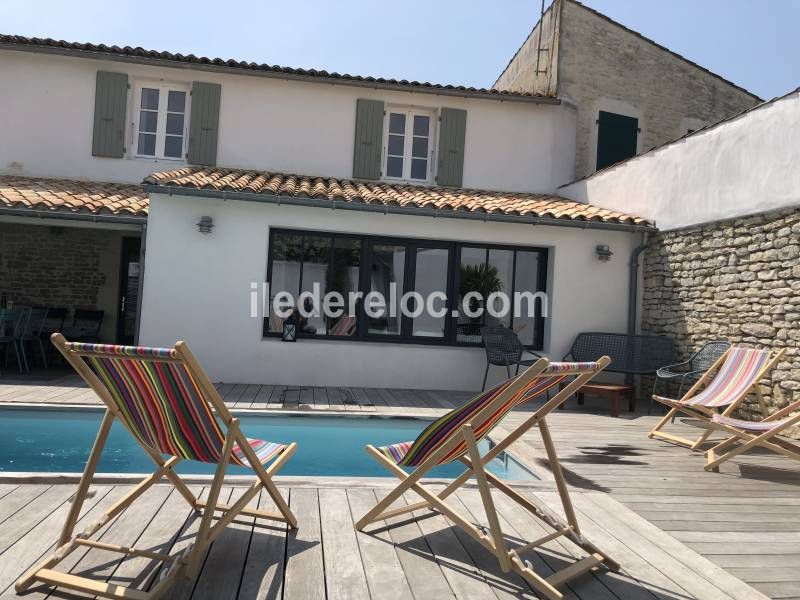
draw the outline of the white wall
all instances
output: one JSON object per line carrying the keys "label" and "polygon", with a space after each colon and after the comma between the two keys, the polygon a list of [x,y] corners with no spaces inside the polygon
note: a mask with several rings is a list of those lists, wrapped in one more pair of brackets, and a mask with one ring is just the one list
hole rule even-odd
{"label": "white wall", "polygon": [[[262,203],[152,194],[148,233],[140,344],[162,346],[185,339],[214,380],[231,382],[437,389],[479,389],[485,363],[483,349],[349,341],[301,340],[292,345],[276,339],[262,339],[262,320],[250,318],[250,283],[265,281],[269,227],[279,227],[459,241],[490,242],[551,247],[550,317],[547,321],[546,351],[560,360],[578,332],[590,330],[626,331],[629,255],[640,236],[622,232],[366,213],[351,211],[269,205]],[[200,235],[195,224],[203,214],[212,216],[216,225],[211,235]],[[609,244],[615,253],[611,262],[598,262],[594,251],[597,244]],[[499,379],[501,368],[492,371]]]}
{"label": "white wall", "polygon": [[655,222],[659,229],[666,230],[761,212],[800,204],[800,94],[795,92],[783,98],[704,131],[559,189],[557,193],[582,202],[639,216]]}
{"label": "white wall", "polygon": [[[222,84],[218,162],[219,166],[351,178],[356,98],[375,98],[390,103],[439,109],[443,106],[468,110],[463,186],[500,190],[548,192],[573,178],[575,110],[565,106],[473,99],[406,92],[394,92],[320,83],[309,83],[252,76],[234,75],[12,51],[0,51],[0,80],[14,85],[0,85],[0,173],[139,183],[148,173],[178,168],[182,163],[132,158],[116,159],[91,157],[91,147],[96,71],[105,70],[128,73],[132,89],[142,80],[189,84],[193,79]],[[128,148],[132,149],[134,100],[131,91],[128,101]]]}

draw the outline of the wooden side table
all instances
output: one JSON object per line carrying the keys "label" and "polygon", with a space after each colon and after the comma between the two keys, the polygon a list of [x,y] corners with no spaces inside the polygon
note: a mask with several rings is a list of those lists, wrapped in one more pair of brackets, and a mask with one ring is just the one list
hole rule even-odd
{"label": "wooden side table", "polygon": [[620,384],[592,383],[585,385],[579,389],[576,395],[579,405],[583,405],[585,395],[605,396],[609,398],[610,406],[610,413],[612,417],[619,417],[619,405],[621,396],[626,396],[631,401],[633,394],[633,387],[628,385]]}

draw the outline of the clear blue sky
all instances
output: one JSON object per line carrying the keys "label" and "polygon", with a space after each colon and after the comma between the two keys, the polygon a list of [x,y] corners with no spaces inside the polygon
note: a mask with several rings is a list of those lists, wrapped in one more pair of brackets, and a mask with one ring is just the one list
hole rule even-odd
{"label": "clear blue sky", "polygon": [[[0,32],[99,43],[139,46],[152,49],[342,72],[487,87],[492,84],[538,18],[540,0],[408,0],[392,3],[379,0],[225,0],[221,1],[141,0],[0,0]],[[588,0],[584,3],[767,99],[800,86],[800,0]]]}

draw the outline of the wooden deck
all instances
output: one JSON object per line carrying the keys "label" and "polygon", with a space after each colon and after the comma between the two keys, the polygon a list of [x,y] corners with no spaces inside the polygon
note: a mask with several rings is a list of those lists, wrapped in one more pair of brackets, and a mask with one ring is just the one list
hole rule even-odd
{"label": "wooden deck", "polygon": [[[622,574],[599,573],[578,581],[570,588],[570,598],[759,598],[758,591],[771,598],[800,598],[800,466],[782,457],[753,453],[724,464],[720,474],[703,472],[703,456],[645,436],[656,417],[612,419],[604,414],[588,414],[573,407],[550,418],[551,429],[573,490],[585,531],[623,563]],[[501,574],[488,554],[438,516],[367,534],[357,534],[351,525],[386,488],[353,481],[351,485],[281,480],[303,526],[295,535],[242,520],[212,547],[200,577],[174,598],[446,598],[536,597],[520,580]],[[352,388],[291,388],[221,384],[220,391],[232,407],[252,409],[336,410],[419,415],[440,414],[469,395],[462,392],[425,392]],[[73,486],[6,483],[0,486],[0,595],[14,594],[8,587],[19,573],[47,550],[54,528],[64,515]],[[146,547],[183,540],[189,514],[180,497],[164,487],[144,497],[112,524],[107,536]],[[72,379],[58,379],[45,385],[23,382],[0,383],[0,402],[88,403],[96,401]],[[145,566],[141,560],[120,564],[109,561],[109,555],[93,549],[71,567],[120,580],[139,574]],[[534,537],[537,526],[510,504],[500,506],[509,537]],[[532,465],[544,466],[538,434],[534,431],[512,448],[516,455]],[[555,543],[535,563],[545,572],[554,568],[568,549]],[[95,486],[96,513],[124,491],[123,486]],[[460,493],[458,500],[478,520],[482,519],[477,491]],[[550,503],[556,499],[548,480],[529,489]],[[509,417],[508,429],[525,414],[520,410]],[[696,431],[690,424],[676,424],[685,433]]]}

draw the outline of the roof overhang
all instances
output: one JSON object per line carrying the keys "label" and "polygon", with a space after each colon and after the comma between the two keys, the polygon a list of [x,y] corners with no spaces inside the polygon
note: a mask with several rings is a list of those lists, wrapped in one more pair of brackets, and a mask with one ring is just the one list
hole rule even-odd
{"label": "roof overhang", "polygon": [[386,204],[380,205],[332,199],[324,199],[271,194],[181,187],[164,184],[157,185],[145,183],[142,188],[150,194],[156,194],[210,198],[262,203],[281,206],[323,208],[331,210],[346,210],[388,215],[395,214],[408,216],[459,219],[474,221],[565,227],[571,228],[633,232],[655,231],[654,227],[644,224],[619,223],[574,219],[565,219],[485,212],[433,209],[435,208],[401,206]]}
{"label": "roof overhang", "polygon": [[548,105],[557,105],[561,103],[560,98],[464,89],[431,85],[362,80],[343,77],[311,75],[228,65],[120,54],[116,53],[54,46],[0,42],[0,50],[7,50],[129,63],[171,68],[269,78],[282,80],[334,85],[443,96]]}

